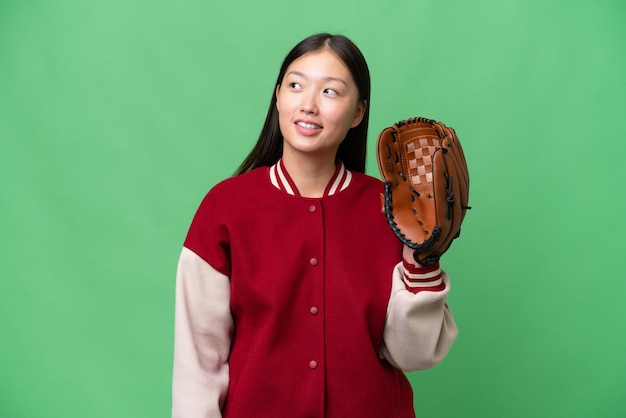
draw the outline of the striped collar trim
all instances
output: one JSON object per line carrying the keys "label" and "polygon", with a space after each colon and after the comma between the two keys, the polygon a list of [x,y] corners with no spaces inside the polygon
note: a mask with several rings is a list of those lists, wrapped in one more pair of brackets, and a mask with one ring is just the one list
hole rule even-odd
{"label": "striped collar trim", "polygon": [[[269,168],[269,175],[272,185],[278,189],[283,191],[290,195],[297,196],[301,196],[295,184],[287,172],[281,159],[275,164]],[[336,170],[333,176],[330,180],[324,192],[324,197],[332,196],[346,189],[350,184],[352,179],[352,175],[351,171],[347,170],[343,162],[339,161],[337,165]]]}

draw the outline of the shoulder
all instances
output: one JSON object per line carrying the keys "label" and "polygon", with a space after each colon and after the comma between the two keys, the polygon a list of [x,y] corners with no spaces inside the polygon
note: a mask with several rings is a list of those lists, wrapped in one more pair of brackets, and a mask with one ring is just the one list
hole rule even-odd
{"label": "shoulder", "polygon": [[379,187],[382,187],[383,183],[381,180],[370,175],[364,173],[356,172],[352,172],[355,179],[364,183],[367,184]]}
{"label": "shoulder", "polygon": [[352,185],[357,189],[362,190],[370,190],[376,192],[383,192],[384,188],[384,183],[380,180],[367,174],[362,173],[358,172],[352,172]]}
{"label": "shoulder", "polygon": [[203,205],[216,201],[226,203],[231,202],[235,202],[241,199],[250,198],[251,194],[259,193],[267,187],[267,167],[261,167],[248,172],[225,179],[214,185],[206,194],[202,202]]}
{"label": "shoulder", "polygon": [[385,216],[381,216],[381,210],[384,193],[384,183],[380,180],[369,175],[357,172],[353,172],[350,184],[345,190],[338,194],[338,204],[342,205],[348,210],[353,210],[355,206],[359,207],[359,212],[362,216],[367,217],[373,222],[377,222],[381,220],[386,224]]}
{"label": "shoulder", "polygon": [[198,254],[206,260],[216,260],[217,250],[213,247],[229,241],[228,231],[231,226],[247,216],[251,204],[251,197],[256,196],[264,190],[261,184],[266,168],[260,168],[249,172],[220,181],[206,193],[195,213],[185,241],[185,246]]}
{"label": "shoulder", "polygon": [[245,173],[224,179],[218,183],[209,190],[208,194],[228,194],[246,187],[250,187],[250,185],[255,185],[260,182],[264,182],[267,177],[267,167],[260,167]]}
{"label": "shoulder", "polygon": [[262,167],[243,174],[231,177],[223,180],[213,186],[203,197],[197,209],[194,219],[196,224],[200,220],[205,221],[210,220],[214,221],[232,212],[242,210],[249,206],[251,199],[261,193],[267,188],[266,181],[262,180],[266,174],[266,167]]}

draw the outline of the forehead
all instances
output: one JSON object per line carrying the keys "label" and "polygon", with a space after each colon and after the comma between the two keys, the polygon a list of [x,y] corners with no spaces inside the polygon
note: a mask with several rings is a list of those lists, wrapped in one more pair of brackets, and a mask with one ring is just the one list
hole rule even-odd
{"label": "forehead", "polygon": [[295,72],[306,77],[317,78],[338,78],[343,80],[347,83],[354,83],[351,72],[342,60],[334,53],[327,49],[323,49],[304,54],[292,62],[287,69],[286,75]]}

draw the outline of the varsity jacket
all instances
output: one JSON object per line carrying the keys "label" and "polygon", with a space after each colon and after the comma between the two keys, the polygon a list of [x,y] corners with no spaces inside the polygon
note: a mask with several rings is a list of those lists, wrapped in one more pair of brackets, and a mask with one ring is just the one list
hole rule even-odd
{"label": "varsity jacket", "polygon": [[450,287],[448,277],[437,264],[424,269],[402,260],[402,246],[389,227],[381,210],[382,183],[375,178],[349,171],[340,163],[322,198],[303,198],[281,162],[222,181],[208,192],[196,212],[182,249],[177,272],[172,417],[287,418],[402,418],[415,417],[412,389],[403,371],[431,368],[445,357],[458,333],[446,300]]}

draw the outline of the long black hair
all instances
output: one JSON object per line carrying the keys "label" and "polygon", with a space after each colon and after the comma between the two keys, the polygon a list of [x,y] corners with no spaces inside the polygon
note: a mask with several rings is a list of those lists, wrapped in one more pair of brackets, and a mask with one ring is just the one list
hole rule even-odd
{"label": "long black hair", "polygon": [[347,169],[363,173],[365,172],[367,138],[370,102],[370,76],[368,66],[362,53],[352,41],[343,35],[332,35],[328,33],[319,33],[306,38],[299,43],[289,52],[284,60],[277,78],[276,84],[273,89],[270,103],[265,122],[255,146],[239,167],[235,174],[238,175],[259,167],[273,165],[281,158],[283,150],[283,138],[279,125],[279,117],[276,105],[276,87],[282,83],[284,75],[291,63],[303,55],[312,52],[328,48],[345,64],[351,73],[359,92],[359,100],[365,104],[365,110],[362,121],[357,126],[350,129],[338,149],[338,157],[345,165]]}

